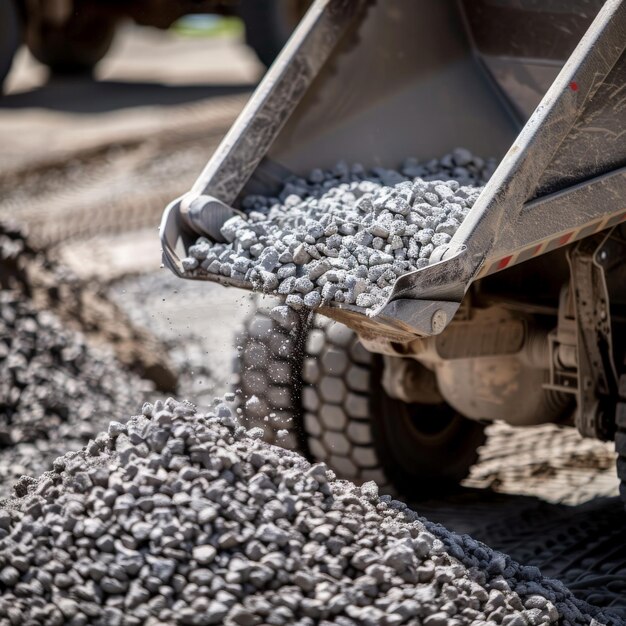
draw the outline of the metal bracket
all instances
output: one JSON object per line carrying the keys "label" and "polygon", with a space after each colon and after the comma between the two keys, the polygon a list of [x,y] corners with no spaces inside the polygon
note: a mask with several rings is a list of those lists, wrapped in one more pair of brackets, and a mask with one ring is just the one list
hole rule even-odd
{"label": "metal bracket", "polygon": [[544,388],[564,393],[578,394],[577,328],[572,291],[569,286],[564,286],[561,291],[559,302],[557,328],[548,335],[550,366],[550,383],[544,385]]}
{"label": "metal bracket", "polygon": [[247,219],[244,213],[233,208],[221,201],[209,195],[201,195],[194,198],[184,197],[181,201],[181,207],[180,212],[182,219],[191,230],[199,234],[206,235],[216,242],[225,242],[226,240],[221,233],[221,229],[225,222],[232,217],[238,215],[243,218]]}
{"label": "metal bracket", "polygon": [[578,407],[576,415],[576,426],[583,436],[605,439],[610,438],[611,425],[608,423],[606,405],[615,394],[617,387],[617,375],[613,355],[609,298],[605,273],[605,267],[611,263],[611,246],[610,242],[612,231],[582,240],[569,252],[568,257],[571,273],[571,281],[576,324],[578,383]]}

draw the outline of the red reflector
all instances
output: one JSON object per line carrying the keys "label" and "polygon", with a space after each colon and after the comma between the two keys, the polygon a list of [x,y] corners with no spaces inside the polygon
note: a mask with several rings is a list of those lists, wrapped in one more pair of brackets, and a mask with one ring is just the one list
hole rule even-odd
{"label": "red reflector", "polygon": [[571,81],[573,82],[570,82],[569,86],[572,91],[577,91],[578,89],[578,85],[576,81]]}
{"label": "red reflector", "polygon": [[565,245],[570,239],[573,235],[573,232],[571,232],[567,234],[562,236],[559,240],[559,245]]}
{"label": "red reflector", "polygon": [[538,244],[533,251],[532,256],[534,256],[536,255],[541,251],[543,244]]}
{"label": "red reflector", "polygon": [[500,270],[506,268],[509,263],[513,257],[511,255],[509,256],[504,258],[500,260],[497,267],[499,271]]}

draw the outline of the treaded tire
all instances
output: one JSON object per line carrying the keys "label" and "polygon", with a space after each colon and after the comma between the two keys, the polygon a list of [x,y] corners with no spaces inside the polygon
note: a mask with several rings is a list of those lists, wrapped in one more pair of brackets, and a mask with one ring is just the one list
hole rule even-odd
{"label": "treaded tire", "polygon": [[305,385],[303,389],[304,427],[310,451],[316,460],[323,460],[341,477],[360,483],[374,480],[385,493],[399,492],[405,496],[419,498],[456,489],[478,457],[478,448],[485,442],[484,425],[464,418],[447,405],[409,405],[388,396],[382,386],[382,359],[364,349],[354,332],[342,325],[318,316],[307,338],[303,374]]}
{"label": "treaded tire", "polygon": [[49,67],[53,73],[63,75],[91,73],[96,65],[107,53],[113,41],[116,28],[116,20],[86,10],[75,14],[64,24],[60,26],[43,24],[34,18],[27,23],[26,40],[29,49],[35,58]]}
{"label": "treaded tire", "polygon": [[620,377],[618,390],[619,398],[616,409],[616,423],[615,446],[618,455],[617,462],[617,474],[620,480],[620,495],[626,508],[626,373]]}
{"label": "treaded tire", "polygon": [[[406,496],[421,497],[454,489],[465,476],[477,458],[479,446],[485,441],[484,426],[460,416],[447,406],[406,405],[387,396],[381,386],[382,367],[378,357],[368,352],[349,328],[316,315],[312,326],[306,326],[304,318],[299,329],[288,332],[271,320],[267,310],[259,309],[247,321],[239,343],[241,351],[238,364],[244,424],[248,427],[261,426],[268,442],[299,450],[313,461],[324,461],[339,477],[359,483],[374,480],[383,493],[401,493]],[[416,408],[421,416],[434,415],[427,432],[417,432],[411,417]],[[275,436],[282,428],[290,433],[281,439]],[[263,418],[270,413],[276,414],[268,422]],[[259,400],[250,404],[252,395]]]}

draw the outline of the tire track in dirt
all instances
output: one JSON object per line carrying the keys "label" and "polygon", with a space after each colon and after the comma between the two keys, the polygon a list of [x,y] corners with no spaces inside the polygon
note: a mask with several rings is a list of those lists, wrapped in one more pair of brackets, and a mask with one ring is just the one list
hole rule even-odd
{"label": "tire track in dirt", "polygon": [[107,132],[95,137],[92,146],[78,145],[73,152],[69,145],[64,152],[49,160],[34,159],[28,168],[6,169],[0,173],[0,186],[12,191],[0,195],[0,218],[15,219],[28,227],[32,240],[39,245],[50,246],[76,239],[158,225],[164,207],[174,198],[187,191],[247,100],[247,94],[222,97],[182,107],[172,112],[168,119],[140,129],[135,133]]}

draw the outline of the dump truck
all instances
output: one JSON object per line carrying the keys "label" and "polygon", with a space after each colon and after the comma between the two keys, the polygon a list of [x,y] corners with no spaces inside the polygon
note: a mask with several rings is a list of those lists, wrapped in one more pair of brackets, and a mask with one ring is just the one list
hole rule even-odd
{"label": "dump truck", "polygon": [[165,266],[182,278],[211,281],[250,290],[254,284],[240,278],[186,271],[181,261],[200,236],[220,242],[220,227],[235,214],[247,219],[242,199],[252,195],[274,196],[286,178],[343,161],[393,168],[409,155],[425,161],[462,145],[476,154],[496,157],[498,165],[453,237],[430,258],[428,265],[398,277],[385,302],[372,312],[347,302],[324,301],[314,314],[300,312],[301,324],[287,329],[272,320],[262,305],[245,326],[239,377],[247,423],[264,426],[267,436],[328,464],[340,477],[373,481],[415,498],[456,485],[466,476],[485,437],[485,425],[498,419],[520,427],[550,422],[576,427],[582,436],[615,441],[622,498],[626,491],[626,1],[556,0],[541,3],[530,0],[316,0],[312,5],[191,190],[165,208],[160,231]]}

